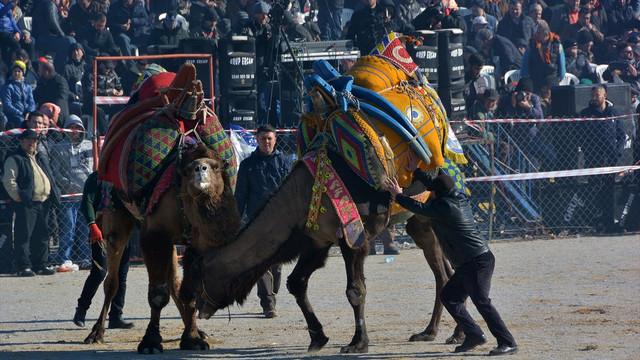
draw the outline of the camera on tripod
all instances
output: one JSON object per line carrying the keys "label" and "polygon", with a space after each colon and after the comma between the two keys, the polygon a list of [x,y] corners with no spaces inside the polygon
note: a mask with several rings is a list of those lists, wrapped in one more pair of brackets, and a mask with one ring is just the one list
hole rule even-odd
{"label": "camera on tripod", "polygon": [[270,10],[268,15],[271,21],[274,26],[281,26],[284,19],[284,12],[287,11],[290,5],[290,0],[278,0],[273,3],[271,10]]}

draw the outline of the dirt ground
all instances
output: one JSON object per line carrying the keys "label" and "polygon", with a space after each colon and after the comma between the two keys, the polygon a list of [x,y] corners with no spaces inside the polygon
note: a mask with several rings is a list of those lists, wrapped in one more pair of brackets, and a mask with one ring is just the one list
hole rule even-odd
{"label": "dirt ground", "polygon": [[[491,246],[497,258],[491,298],[518,342],[520,351],[513,359],[640,359],[640,234],[628,234],[614,237],[592,237],[492,242]],[[278,318],[263,319],[255,292],[250,295],[244,307],[234,306],[208,320],[199,321],[200,327],[210,335],[211,350],[199,352],[178,350],[182,326],[177,310],[172,303],[164,310],[161,324],[165,353],[151,357],[161,359],[397,359],[438,358],[459,359],[486,355],[495,345],[495,339],[486,331],[489,342],[462,356],[451,353],[454,346],[443,344],[455,327],[452,318],[445,312],[436,341],[429,343],[411,343],[407,341],[411,334],[423,330],[433,305],[434,280],[420,251],[407,244],[393,262],[385,264],[383,255],[370,256],[366,264],[368,294],[366,312],[370,343],[369,354],[339,355],[339,348],[350,341],[354,331],[352,311],[344,295],[345,283],[344,266],[336,248],[325,267],[315,273],[310,282],[310,299],[330,339],[326,347],[317,353],[306,353],[309,339],[301,312],[284,286],[278,298]],[[135,322],[132,330],[106,330],[106,344],[85,345],[83,341],[96,319],[103,295],[98,293],[88,314],[87,328],[78,328],[71,321],[78,296],[88,272],[62,273],[49,277],[21,278],[9,276],[0,277],[0,359],[148,359],[150,355],[138,355],[136,349],[145,329],[149,312],[146,297],[146,272],[143,265],[133,266],[129,276],[125,318]],[[288,275],[292,268],[291,263],[284,268],[284,275]],[[477,312],[471,309],[474,318],[481,320]]]}

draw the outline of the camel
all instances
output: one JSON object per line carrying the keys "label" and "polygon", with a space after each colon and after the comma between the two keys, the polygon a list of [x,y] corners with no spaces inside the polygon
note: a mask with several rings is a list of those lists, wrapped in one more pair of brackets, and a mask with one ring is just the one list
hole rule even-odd
{"label": "camel", "polygon": [[[150,100],[153,104],[166,104],[160,110],[152,109],[150,114],[146,106],[133,105],[134,110],[126,109],[112,121],[111,126],[132,126],[129,131],[123,132],[109,129],[101,157],[101,167],[99,174],[114,181],[118,179],[117,161],[128,157],[111,155],[125,147],[112,144],[140,143],[126,139],[145,131],[154,135],[154,140],[160,138],[154,127],[162,128],[170,134],[178,134],[177,138],[167,136],[169,155],[163,158],[154,153],[158,161],[157,178],[151,187],[140,192],[142,202],[131,204],[132,186],[115,187],[115,183],[110,189],[113,208],[102,212],[99,225],[103,233],[107,251],[108,273],[104,283],[105,299],[100,316],[89,335],[85,338],[85,343],[104,343],[105,321],[111,301],[115,295],[118,285],[117,273],[122,253],[138,219],[143,222],[139,231],[139,241],[149,278],[148,299],[151,310],[151,317],[144,336],[137,349],[140,354],[151,354],[163,352],[160,324],[161,311],[172,297],[179,311],[185,328],[181,338],[180,349],[204,350],[209,348],[205,333],[197,327],[192,286],[191,265],[196,257],[213,247],[223,245],[233,240],[233,236],[240,228],[241,220],[237,212],[232,183],[235,169],[231,169],[229,160],[236,161],[232,150],[226,151],[233,156],[229,159],[222,158],[220,143],[207,143],[211,135],[220,135],[223,142],[228,142],[214,114],[196,101],[201,94],[201,83],[195,80],[195,67],[186,64],[177,75],[159,74],[166,80],[173,80],[167,90],[156,96],[153,91],[145,92],[152,98],[140,100],[141,105]],[[175,245],[187,245],[182,260],[184,269],[182,283],[178,274],[178,259]],[[138,147],[128,151],[142,151]],[[122,206],[129,201],[131,206]],[[153,143],[154,150],[159,144]],[[172,93],[170,89],[180,89]]]}
{"label": "camel", "polygon": [[[345,244],[344,238],[337,238],[336,234],[340,231],[340,222],[328,199],[323,196],[322,205],[328,210],[318,218],[319,230],[309,233],[305,231],[306,216],[313,191],[314,178],[304,166],[297,164],[278,190],[266,201],[254,220],[241,230],[236,240],[224,246],[212,249],[195,263],[193,271],[199,317],[209,319],[216,311],[235,303],[242,304],[256,282],[272,264],[289,262],[298,257],[297,263],[287,281],[287,288],[294,297],[306,320],[311,341],[307,351],[319,351],[329,340],[307,297],[307,290],[309,279],[314,271],[324,266],[331,245],[339,244],[347,271],[347,284],[346,295],[354,311],[356,327],[354,336],[349,344],[341,348],[341,353],[363,353],[368,351],[368,339],[365,322],[364,311],[366,292],[364,273],[364,261],[369,252],[369,240],[361,249],[353,249]],[[421,249],[434,274],[436,283],[436,299],[430,321],[425,330],[410,337],[409,341],[432,341],[436,337],[443,307],[439,299],[440,292],[452,273],[450,265],[445,261],[428,219],[414,214],[407,220],[407,232]],[[349,189],[356,187],[364,190],[356,201],[359,212],[371,214],[363,217],[366,239],[372,239],[388,225],[386,207],[390,200],[388,193],[372,190],[351,173],[340,173],[346,184],[349,177]],[[463,341],[464,335],[458,331],[446,342],[455,343]],[[410,194],[420,192],[421,183],[414,183],[406,192]],[[339,157],[332,158],[334,164],[341,162]],[[383,211],[368,211],[373,208]]]}

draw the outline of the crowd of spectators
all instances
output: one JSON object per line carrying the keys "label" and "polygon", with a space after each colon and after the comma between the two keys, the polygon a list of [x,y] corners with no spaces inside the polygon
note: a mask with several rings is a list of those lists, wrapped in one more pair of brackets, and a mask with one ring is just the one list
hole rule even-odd
{"label": "crowd of spectators", "polygon": [[[200,38],[215,42],[234,34],[255,37],[258,89],[273,80],[274,64],[278,55],[287,52],[291,42],[348,39],[367,55],[384,35],[392,31],[408,34],[421,30],[458,28],[463,30],[466,77],[465,99],[469,117],[488,119],[498,116],[539,118],[549,116],[551,87],[558,84],[568,72],[574,75],[583,83],[612,82],[629,82],[635,97],[640,91],[640,0],[630,0],[426,0],[142,0],[0,0],[0,96],[2,103],[0,129],[69,127],[78,131],[93,128],[93,87],[100,96],[128,96],[133,83],[149,64],[148,60],[99,62],[96,80],[92,67],[95,56],[147,54],[160,47],[178,47],[183,39]],[[88,165],[87,140],[65,132],[41,131],[36,145],[40,161],[49,163],[56,170],[75,171],[66,175],[53,171],[53,182],[66,193],[81,190],[82,184],[68,182],[86,178],[93,166]],[[534,125],[530,128],[522,127],[512,134],[533,145],[541,158],[552,159],[556,154],[539,139]],[[494,84],[503,84],[508,70],[519,70],[524,81],[492,89],[481,73],[484,66],[493,66]],[[117,110],[99,107],[96,122],[98,135],[105,134],[109,117]],[[52,228],[65,223],[75,227],[78,208],[59,213]],[[58,262],[70,260],[67,249],[71,246],[70,234],[58,233],[63,251]],[[17,139],[2,139],[1,163],[17,145]],[[610,64],[603,73],[596,73],[594,64]],[[88,248],[83,247],[78,261],[87,261]],[[482,129],[482,137],[493,138],[490,129]],[[24,138],[24,144],[33,147],[32,138]],[[350,21],[343,21],[343,15],[351,13]],[[84,226],[78,226],[79,232],[86,233]]]}

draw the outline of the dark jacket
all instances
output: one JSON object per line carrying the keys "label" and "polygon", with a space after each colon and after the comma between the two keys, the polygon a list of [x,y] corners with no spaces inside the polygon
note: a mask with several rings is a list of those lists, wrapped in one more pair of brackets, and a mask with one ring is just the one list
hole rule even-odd
{"label": "dark jacket", "polygon": [[441,24],[441,29],[448,29],[457,28],[462,29],[466,33],[467,29],[465,21],[459,10],[451,12],[447,15],[445,9],[445,13],[439,15],[438,7],[432,7],[434,6],[426,8],[423,12],[413,19],[412,24],[416,30],[432,30],[432,20],[437,19]]}
{"label": "dark jacket", "polygon": [[66,64],[63,72],[63,76],[67,81],[68,86],[69,90],[69,101],[76,101],[80,102],[82,97],[82,90],[80,87],[80,91],[77,91],[76,84],[81,81],[85,71],[87,65],[83,57],[80,62],[76,63],[70,55]]}
{"label": "dark jacket", "polygon": [[88,69],[81,80],[83,92],[83,112],[89,111],[92,107],[94,102],[93,95],[94,86],[96,86],[98,96],[106,96],[111,95],[106,91],[109,89],[123,90],[119,77],[113,70],[106,75],[100,74],[100,70],[98,70],[98,79],[96,84],[93,71],[92,69]]}
{"label": "dark jacket", "polygon": [[149,45],[171,45],[178,46],[180,41],[189,37],[189,33],[180,26],[179,26],[174,29],[167,28],[162,21],[157,27],[152,30],[150,36],[149,41]]}
{"label": "dark jacket", "polygon": [[57,72],[51,80],[39,79],[35,90],[34,91],[34,98],[37,104],[42,104],[49,102],[56,104],[61,108],[60,119],[65,119],[69,116],[68,97],[69,90],[67,80]]}
{"label": "dark jacket", "polygon": [[119,56],[119,51],[114,41],[111,31],[106,28],[101,31],[97,31],[92,25],[81,29],[76,36],[76,41],[82,45],[86,56],[90,57],[91,59],[101,53],[106,53],[112,56]]}
{"label": "dark jacket", "polygon": [[[17,181],[20,198],[25,206],[30,206],[33,198],[34,184],[34,174],[30,159],[24,150],[19,146],[12,155],[16,162],[18,168]],[[36,153],[36,161],[50,181],[51,191],[48,199],[55,204],[59,204],[59,201],[61,193],[59,188],[56,183],[49,163]]]}
{"label": "dark jacket", "polygon": [[257,148],[250,156],[241,162],[238,173],[238,180],[236,186],[235,196],[237,201],[238,210],[241,215],[245,213],[250,217],[252,217],[263,201],[270,193],[278,187],[284,178],[289,173],[292,164],[290,156],[284,154],[276,149],[272,154],[264,155]]}
{"label": "dark jacket", "polygon": [[496,33],[507,38],[515,43],[517,39],[523,39],[528,43],[532,37],[535,30],[536,26],[533,20],[528,16],[522,15],[518,23],[514,22],[511,16],[507,15],[498,24]]}
{"label": "dark jacket", "polygon": [[[398,194],[395,201],[404,208],[419,215],[428,216],[431,220],[434,231],[445,256],[451,263],[454,269],[456,269],[479,255],[489,251],[487,241],[481,234],[477,228],[468,197],[454,189],[430,202],[424,203],[419,202],[403,194]],[[433,179],[432,176],[419,169],[414,172],[414,176],[428,187]]]}
{"label": "dark jacket", "polygon": [[131,19],[131,25],[128,31],[124,33],[131,38],[136,38],[148,32],[149,22],[147,11],[145,10],[144,3],[140,0],[134,0],[133,7],[127,8],[122,1],[111,2],[107,16],[107,25],[114,36],[116,36],[123,32],[121,26]]}
{"label": "dark jacket", "polygon": [[575,57],[568,57],[566,52],[565,55],[566,72],[576,75],[579,79],[586,78],[595,81],[595,73],[589,65],[589,61],[585,54],[581,51],[578,51],[578,56],[574,58]]}
{"label": "dark jacket", "polygon": [[[576,125],[577,129],[573,133],[582,138],[579,144],[584,154],[586,168],[609,166],[616,166],[622,155],[626,137],[623,124],[620,118],[611,120],[599,120],[583,121]],[[620,112],[615,108],[611,102],[607,101],[606,109],[601,111],[591,104],[580,112],[580,118],[602,118],[619,116]]]}
{"label": "dark jacket", "polygon": [[534,91],[538,93],[545,83],[545,79],[552,76],[556,77],[558,82],[563,78],[566,72],[565,56],[559,39],[555,39],[549,44],[550,50],[550,63],[546,63],[542,58],[538,49],[529,44],[523,56],[520,73],[522,77],[530,77],[533,83]]}
{"label": "dark jacket", "polygon": [[514,69],[520,69],[522,62],[522,55],[515,45],[506,37],[499,35],[494,35],[492,45],[492,56],[495,56],[499,58],[499,67],[496,67],[500,74],[504,74],[506,71]]}
{"label": "dark jacket", "polygon": [[617,5],[617,1],[610,8],[607,13],[608,28],[606,32],[602,31],[609,36],[614,35],[619,35],[623,33],[626,28],[634,19],[634,14],[633,10],[630,6],[626,5],[622,7]]}
{"label": "dark jacket", "polygon": [[37,41],[40,36],[50,35],[62,37],[66,35],[65,34],[61,27],[59,12],[55,3],[51,0],[42,0],[35,9],[32,15],[32,36]]}
{"label": "dark jacket", "polygon": [[570,16],[571,10],[566,4],[559,7],[561,8],[556,9],[549,23],[550,30],[557,34],[562,34],[564,27],[570,25]]}

